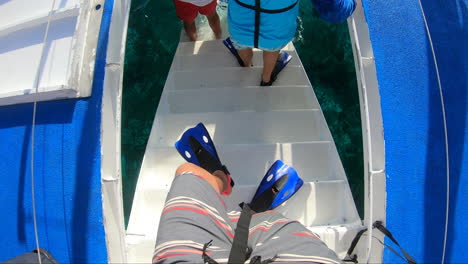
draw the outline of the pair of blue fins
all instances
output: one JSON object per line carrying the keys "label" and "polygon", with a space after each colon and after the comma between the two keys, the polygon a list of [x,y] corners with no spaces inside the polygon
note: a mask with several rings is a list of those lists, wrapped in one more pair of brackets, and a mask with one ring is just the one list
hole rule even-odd
{"label": "pair of blue fins", "polygon": [[[292,57],[291,55],[284,51],[280,51],[279,55],[274,68],[271,74],[270,81],[268,82],[264,82],[262,78],[260,85],[261,86],[271,86],[273,83],[277,78],[279,74],[287,65],[291,61]],[[229,36],[227,39],[223,40],[223,43],[236,59],[241,67],[245,67],[245,64],[231,40]]]}
{"label": "pair of blue fins", "polygon": [[[303,180],[298,175],[295,169],[285,164],[281,160],[277,160],[269,169],[262,180],[252,200],[249,205],[252,210],[258,213],[273,209],[277,207],[288,199],[298,191],[303,184]],[[229,195],[232,191],[234,183],[226,166],[222,164],[220,160],[214,144],[208,132],[203,123],[199,123],[198,125],[185,131],[180,140],[175,143],[176,149],[185,160],[201,167],[211,173],[221,169],[227,176],[227,188],[224,190],[223,195]],[[226,179],[222,179],[224,183]]]}

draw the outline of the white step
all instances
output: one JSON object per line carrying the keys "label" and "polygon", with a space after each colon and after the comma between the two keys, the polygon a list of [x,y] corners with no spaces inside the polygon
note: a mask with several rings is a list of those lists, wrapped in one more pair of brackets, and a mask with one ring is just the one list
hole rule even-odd
{"label": "white step", "polygon": [[[220,157],[228,167],[236,183],[236,190],[231,198],[226,200],[231,209],[236,209],[238,203],[245,199],[250,200],[264,175],[267,170],[275,160],[280,159],[295,168],[300,176],[306,183],[303,194],[296,194],[297,198],[289,201],[297,201],[298,206],[290,206],[277,209],[293,219],[298,219],[308,226],[351,221],[345,217],[348,213],[339,202],[345,203],[352,202],[352,199],[343,199],[346,195],[350,196],[345,175],[341,170],[337,170],[331,161],[336,160],[336,153],[329,142],[308,142],[310,143],[251,145],[218,145],[217,147]],[[139,202],[133,204],[128,233],[150,236],[156,236],[159,217],[168,191],[172,183],[176,168],[185,162],[173,147],[148,147],[145,154],[134,200]],[[333,206],[333,212],[327,211],[319,215],[306,213],[310,210],[318,212],[328,205]],[[323,200],[317,196],[324,197],[329,191],[332,198],[328,197]],[[319,205],[315,199],[328,202]]]}
{"label": "white step", "polygon": [[[203,55],[210,54],[214,56],[224,53],[229,53],[228,49],[224,45],[221,40],[216,40],[214,41],[206,41],[184,42],[180,42],[177,48],[175,55],[178,56]],[[285,46],[282,50],[289,52],[291,51],[295,51],[294,45],[290,42],[287,46]],[[259,51],[261,50],[255,49],[253,51]]]}
{"label": "white step", "polygon": [[[331,142],[309,142],[307,143],[261,144],[217,145],[217,150],[221,160],[228,168],[237,185],[258,185],[268,169],[275,161],[279,159],[295,168],[300,176],[305,181],[316,181],[345,180],[346,178],[343,172],[337,169],[331,161],[336,160],[331,156],[336,155],[332,148]],[[167,189],[172,182],[175,171],[177,167],[185,162],[174,147],[156,147],[148,146],[143,160],[139,182],[141,188],[146,189]]]}
{"label": "white step", "polygon": [[155,239],[147,238],[143,236],[137,236],[129,234],[126,237],[127,263],[144,263],[146,264],[151,263],[152,258],[155,247]]}
{"label": "white step", "polygon": [[[288,218],[297,220],[307,227],[315,226],[330,225],[354,223],[360,219],[353,217],[354,201],[352,200],[351,193],[347,190],[348,186],[347,181],[341,180],[337,181],[329,181],[305,182],[295,195],[274,209]],[[231,196],[223,197],[228,209],[239,211],[239,203],[251,201],[256,191],[258,184],[251,186],[235,186],[236,190]]]}
{"label": "white step", "polygon": [[[360,219],[358,219],[353,223],[336,225],[328,226],[318,226],[308,227],[313,233],[318,234],[321,240],[331,249],[335,251],[340,259],[344,259],[349,248],[353,240],[358,232],[364,228]],[[359,243],[354,252],[358,252],[357,249],[364,244]],[[364,263],[365,259],[359,261],[359,263]],[[365,252],[366,249],[362,249],[361,252]],[[364,258],[366,257],[362,256]]]}
{"label": "white step", "polygon": [[158,109],[158,113],[163,114],[191,113],[208,112],[222,112],[251,111],[264,112],[278,110],[290,110],[321,109],[311,87],[307,86],[298,86],[296,87],[263,87],[241,88],[212,88],[192,90],[175,90],[164,93]]}
{"label": "white step", "polygon": [[147,145],[152,146],[172,146],[180,137],[184,131],[200,122],[204,123],[211,135],[214,141],[218,144],[253,144],[276,143],[287,143],[317,141],[330,141],[331,137],[322,120],[321,112],[316,110],[302,110],[298,111],[251,112],[225,112],[162,115],[156,117],[152,130],[157,133],[151,135]]}
{"label": "white step", "polygon": [[[130,216],[129,223],[127,227],[127,234],[151,237],[152,238],[156,238],[161,214],[166,198],[169,189],[165,190],[145,190],[138,188],[134,195],[134,201],[138,201],[137,203],[133,203]],[[138,182],[139,187],[141,182]]]}
{"label": "white step", "polygon": [[[251,87],[259,86],[261,79],[262,67],[243,68],[241,67],[235,67],[231,68],[217,68],[207,69],[201,68],[197,70],[189,71],[175,71],[170,73],[164,90],[182,90],[206,88]],[[311,86],[302,67],[298,66],[288,65],[279,75],[273,86]]]}
{"label": "white step", "polygon": [[[354,208],[353,200],[349,191],[347,181],[341,180],[336,181],[329,181],[307,182],[293,196],[278,207],[274,209],[288,218],[297,220],[307,227],[328,225],[332,225],[353,223],[360,220],[353,212]],[[159,224],[160,216],[164,206],[166,195],[168,190],[152,189],[140,189],[135,195],[135,199],[138,199],[138,206],[132,209],[132,217],[126,233],[148,237],[156,238],[157,232],[156,228]],[[228,211],[239,211],[239,203],[244,202],[249,202],[252,198],[258,186],[258,184],[248,186],[244,185],[236,186],[232,195],[223,197],[227,207]]]}
{"label": "white step", "polygon": [[[240,67],[237,60],[221,42],[218,42],[218,45],[225,48],[224,52],[212,53],[200,53],[195,56],[183,56],[175,55],[173,63],[171,70],[178,71],[196,70],[202,68],[209,68]],[[263,55],[262,51],[258,50],[254,50],[252,64],[255,66],[263,66]],[[291,53],[292,58],[288,66],[300,66],[300,61],[298,57],[297,53]]]}

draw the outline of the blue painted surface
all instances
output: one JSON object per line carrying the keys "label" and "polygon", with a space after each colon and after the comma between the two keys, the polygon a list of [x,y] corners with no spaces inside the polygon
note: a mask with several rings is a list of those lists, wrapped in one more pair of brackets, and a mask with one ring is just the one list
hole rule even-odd
{"label": "blue painted surface", "polygon": [[[386,152],[387,190],[387,226],[404,247],[421,263],[440,263],[442,258],[446,205],[446,161],[442,109],[433,58],[418,1],[363,0],[374,53],[380,90]],[[450,169],[450,215],[446,257],[446,263],[464,263],[468,258],[466,247],[468,234],[468,132],[467,126],[468,76],[468,36],[467,27],[468,23],[467,0],[444,1],[440,0],[422,0],[434,44],[439,67],[447,116]],[[384,263],[404,262],[386,249],[384,256]]]}
{"label": "blue painted surface", "polygon": [[[40,241],[40,246],[50,251],[60,263],[107,263],[107,255],[103,223],[101,192],[100,127],[104,74],[110,19],[114,0],[107,0],[105,3],[98,45],[92,97],[87,99],[61,101],[38,103],[35,136],[35,181],[37,216]],[[35,241],[32,214],[30,164],[31,128],[33,105],[28,104],[0,107],[0,175],[2,183],[0,185],[0,209],[2,213],[0,224],[3,228],[0,238],[0,261],[13,257],[35,248]]]}

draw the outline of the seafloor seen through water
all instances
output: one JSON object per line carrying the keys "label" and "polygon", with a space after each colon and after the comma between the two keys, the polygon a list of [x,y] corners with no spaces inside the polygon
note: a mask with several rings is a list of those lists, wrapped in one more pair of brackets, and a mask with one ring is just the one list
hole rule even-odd
{"label": "seafloor seen through water", "polygon": [[[122,169],[125,218],[127,223],[131,208],[139,172],[155,114],[170,66],[179,41],[181,22],[176,18],[173,1],[132,0],[127,39],[124,75],[122,125]],[[352,49],[346,22],[337,24],[330,24],[320,19],[309,0],[300,0],[300,15],[298,19],[298,29],[294,43],[319,101],[343,163],[358,210],[362,218],[364,209],[363,196],[364,189],[362,139],[359,101]]]}

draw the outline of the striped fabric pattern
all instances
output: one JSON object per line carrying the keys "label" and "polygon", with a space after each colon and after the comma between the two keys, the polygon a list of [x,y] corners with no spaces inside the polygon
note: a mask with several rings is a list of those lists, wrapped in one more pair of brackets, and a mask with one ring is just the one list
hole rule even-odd
{"label": "striped fabric pattern", "polygon": [[[152,261],[159,264],[172,263],[203,263],[203,251],[204,245],[211,241],[211,245],[205,251],[206,255],[219,263],[227,263],[235,231],[240,215],[240,211],[232,211],[228,212],[225,204],[221,197],[205,180],[190,173],[185,173],[175,177],[162,212],[157,239]],[[249,247],[252,251],[251,257],[260,256],[262,260],[270,259],[275,263],[318,263],[331,264],[340,263],[335,253],[329,249],[320,239],[297,221],[289,219],[275,211],[268,211],[253,215],[249,229]],[[249,263],[250,259],[245,262]]]}

